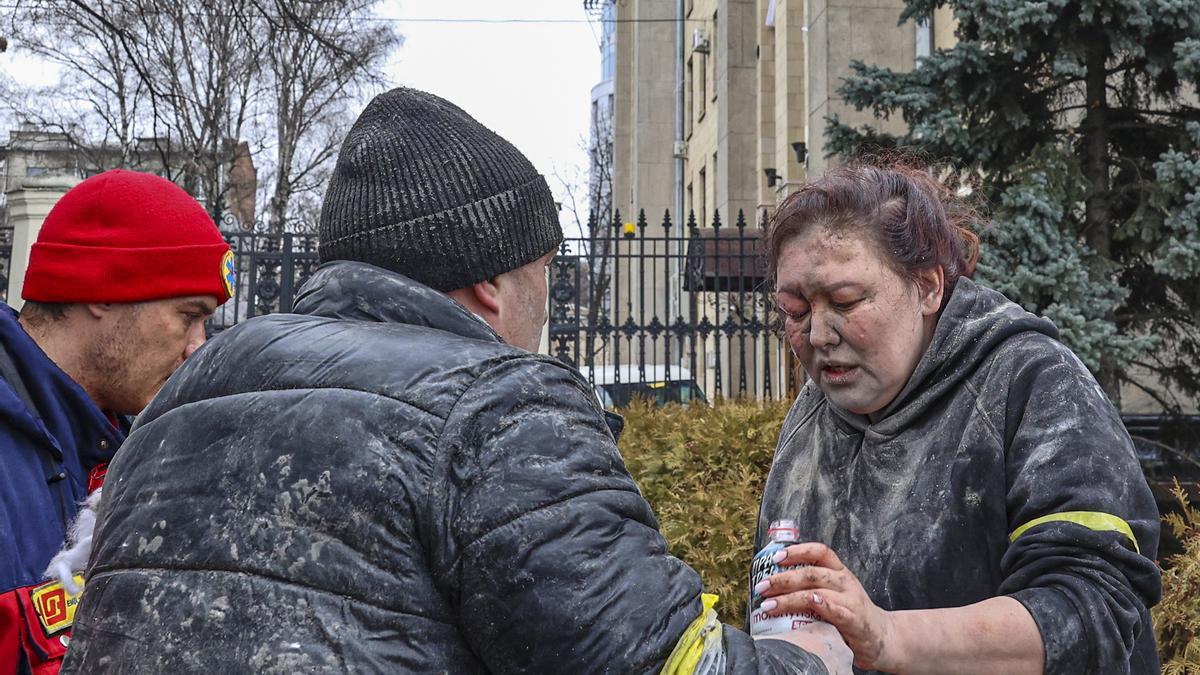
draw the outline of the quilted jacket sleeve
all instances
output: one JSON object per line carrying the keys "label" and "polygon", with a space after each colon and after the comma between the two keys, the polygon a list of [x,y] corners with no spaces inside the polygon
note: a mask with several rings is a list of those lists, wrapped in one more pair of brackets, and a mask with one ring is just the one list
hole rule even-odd
{"label": "quilted jacket sleeve", "polygon": [[[444,572],[443,591],[459,609],[462,632],[492,672],[566,672],[657,673],[689,624],[701,614],[701,582],[695,572],[669,554],[650,509],[627,472],[594,397],[578,373],[549,360],[534,357],[509,360],[491,368],[460,398],[442,436],[448,444],[445,486],[434,489],[445,535],[437,564]],[[727,627],[725,641],[731,672],[798,673],[825,672],[816,658],[791,645],[777,641],[756,642]]]}
{"label": "quilted jacket sleeve", "polygon": [[1013,355],[1018,364],[1010,389],[1006,431],[1010,545],[1001,562],[1005,580],[999,591],[1022,602],[1038,624],[1046,650],[1046,673],[1107,673],[1155,671],[1153,654],[1140,654],[1138,644],[1153,645],[1138,637],[1152,629],[1148,608],[1160,599],[1160,573],[1154,560],[1158,539],[1158,513],[1127,434],[1110,400],[1076,357],[1057,342],[1039,340]]}

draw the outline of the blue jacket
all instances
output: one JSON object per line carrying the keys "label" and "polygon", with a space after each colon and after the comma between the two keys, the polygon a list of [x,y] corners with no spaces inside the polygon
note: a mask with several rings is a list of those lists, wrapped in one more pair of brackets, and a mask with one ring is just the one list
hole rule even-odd
{"label": "blue jacket", "polygon": [[[89,472],[98,464],[108,462],[124,439],[124,432],[115,427],[81,387],[49,359],[18,323],[15,310],[0,304],[0,347],[8,356],[20,383],[9,382],[11,373],[0,367],[0,550],[0,594],[42,581],[42,572],[64,542],[67,526],[77,513],[79,503],[86,498]],[[32,411],[25,399],[36,407]]]}

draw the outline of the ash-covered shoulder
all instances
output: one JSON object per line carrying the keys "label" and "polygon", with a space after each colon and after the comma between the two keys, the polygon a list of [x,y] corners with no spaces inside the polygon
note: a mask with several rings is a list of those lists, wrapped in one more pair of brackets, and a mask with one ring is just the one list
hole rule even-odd
{"label": "ash-covered shoulder", "polygon": [[988,358],[988,368],[982,369],[988,379],[1011,379],[1026,376],[1052,373],[1058,377],[1073,375],[1089,379],[1093,379],[1086,365],[1069,347],[1056,338],[1037,331],[1026,331],[1014,335],[997,345]]}
{"label": "ash-covered shoulder", "polygon": [[810,379],[801,389],[786,416],[780,432],[780,444],[782,445],[788,441],[793,434],[808,423],[821,411],[826,408],[827,400],[824,394]]}
{"label": "ash-covered shoulder", "polygon": [[259,397],[308,389],[313,396],[345,390],[392,399],[444,419],[463,392],[490,370],[508,361],[524,362],[530,354],[501,342],[463,336],[426,326],[395,323],[354,321],[280,313],[251,319],[215,337],[187,360],[139,420],[141,424],[179,406],[249,393]]}
{"label": "ash-covered shoulder", "polygon": [[984,407],[991,403],[1002,405],[1001,409],[1011,411],[1013,407],[1022,408],[1035,400],[1064,402],[1072,401],[1074,405],[1082,405],[1086,401],[1093,405],[1107,404],[1107,396],[1086,364],[1066,345],[1053,337],[1033,331],[1014,335],[997,346],[990,356],[988,366],[979,370],[973,383]]}
{"label": "ash-covered shoulder", "polygon": [[587,402],[588,407],[600,412],[604,411],[594,388],[577,368],[552,356],[512,349],[498,353],[486,361],[479,363],[467,390],[491,389],[531,398],[551,398],[562,404]]}

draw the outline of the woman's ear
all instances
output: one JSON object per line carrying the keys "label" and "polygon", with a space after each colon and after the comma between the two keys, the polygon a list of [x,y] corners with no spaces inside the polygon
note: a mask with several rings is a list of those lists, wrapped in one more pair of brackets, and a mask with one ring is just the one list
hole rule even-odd
{"label": "woman's ear", "polygon": [[940,265],[932,268],[919,271],[916,276],[916,286],[919,296],[920,311],[923,316],[934,316],[940,311],[945,291],[945,277],[944,270]]}

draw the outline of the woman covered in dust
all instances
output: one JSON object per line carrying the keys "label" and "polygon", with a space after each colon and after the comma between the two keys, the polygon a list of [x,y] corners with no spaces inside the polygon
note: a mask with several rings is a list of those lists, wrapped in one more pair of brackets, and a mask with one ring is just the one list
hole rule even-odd
{"label": "woman covered in dust", "polygon": [[971,279],[980,241],[968,227],[976,218],[945,185],[923,170],[903,165],[853,165],[833,171],[789,197],[778,209],[767,239],[786,338],[810,378],[787,417],[765,488],[757,530],[761,549],[769,520],[795,518],[804,541],[776,557],[782,566],[812,565],[783,572],[759,584],[773,615],[811,611],[837,627],[854,653],[858,669],[890,672],[1007,673],[1158,673],[1158,661],[1148,608],[1159,599],[1158,512],[1118,414],[1085,365],[1060,341],[1055,326]]}

